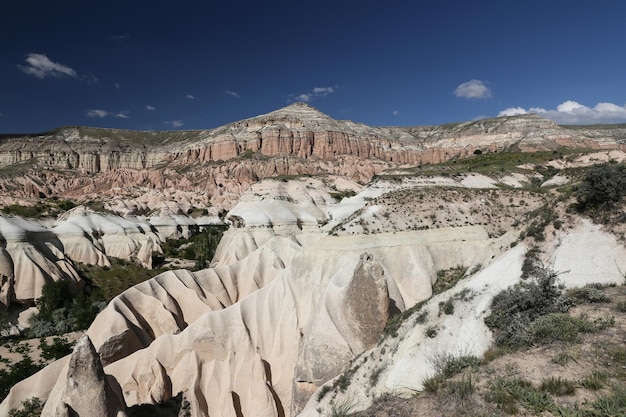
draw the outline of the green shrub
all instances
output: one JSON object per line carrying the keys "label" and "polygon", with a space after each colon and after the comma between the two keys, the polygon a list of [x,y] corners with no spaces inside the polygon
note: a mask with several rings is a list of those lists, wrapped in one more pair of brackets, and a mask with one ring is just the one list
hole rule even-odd
{"label": "green shrub", "polygon": [[533,279],[518,284],[496,295],[492,301],[491,314],[485,318],[485,324],[495,331],[495,343],[499,347],[514,349],[524,346],[530,346],[533,342],[533,336],[530,331],[531,323],[539,317],[556,312],[563,312],[569,310],[569,305],[560,300],[560,290],[556,287],[555,282],[557,275],[550,270],[536,268],[533,273]]}
{"label": "green shrub", "polygon": [[435,326],[429,326],[426,330],[426,336],[430,338],[435,338],[438,332],[438,328]]}
{"label": "green shrub", "polygon": [[434,394],[434,393],[438,392],[442,382],[443,382],[443,378],[439,375],[435,375],[435,376],[428,378],[427,379],[423,381],[423,389],[425,392]]}
{"label": "green shrub", "polygon": [[462,279],[466,272],[467,268],[463,266],[458,266],[449,269],[437,271],[437,278],[434,284],[432,289],[433,295],[438,294],[451,288],[460,280]]}
{"label": "green shrub", "polygon": [[48,345],[44,338],[40,338],[39,347],[41,351],[42,357],[47,360],[54,360],[59,359],[73,352],[72,351],[73,343],[69,342],[66,338],[54,337],[52,344]]}
{"label": "green shrub", "polygon": [[570,297],[576,300],[581,302],[594,303],[609,303],[611,300],[598,286],[594,285],[587,285],[583,287],[571,289],[566,292],[566,296]]}
{"label": "green shrub", "polygon": [[329,391],[331,391],[332,387],[329,385],[324,385],[320,390],[317,396],[317,402],[320,402]]}
{"label": "green shrub", "polygon": [[181,259],[195,260],[196,264],[193,270],[200,270],[208,267],[212,259],[223,234],[229,227],[225,225],[212,225],[204,228],[201,232],[197,233],[186,239],[168,239],[162,246],[164,257],[183,258]]}
{"label": "green shrub", "polygon": [[517,414],[518,410],[517,403],[517,398],[519,397],[519,393],[525,390],[532,389],[532,384],[528,380],[517,378],[509,378],[498,376],[486,382],[487,392],[484,397],[486,402],[496,404],[497,408],[503,411],[507,414]]}
{"label": "green shrub", "polygon": [[587,332],[592,330],[593,325],[584,319],[573,317],[565,313],[552,313],[539,317],[531,323],[530,330],[533,342],[541,344],[546,344],[558,341],[568,342],[572,343],[577,341],[581,332]]}
{"label": "green shrub", "polygon": [[19,362],[13,363],[9,370],[5,369],[0,370],[0,401],[4,400],[13,386],[22,380],[34,374],[38,371],[43,368],[43,364],[34,362],[27,354],[23,354],[22,358]]}
{"label": "green shrub", "polygon": [[455,356],[450,354],[445,354],[431,361],[439,373],[445,378],[449,378],[460,373],[469,368],[475,368],[481,365],[483,362],[480,358],[470,355]]}
{"label": "green shrub", "polygon": [[102,300],[97,291],[89,294],[81,293],[74,294],[70,290],[66,281],[58,281],[44,285],[41,296],[37,301],[38,312],[30,318],[30,326],[27,332],[28,336],[37,338],[61,334],[86,329],[104,307]]}
{"label": "green shrub", "polygon": [[579,209],[583,211],[596,208],[603,209],[609,209],[621,201],[626,193],[626,164],[622,163],[618,164],[613,164],[605,163],[592,166],[586,173],[575,191]]}
{"label": "green shrub", "polygon": [[331,409],[327,416],[330,417],[346,417],[352,414],[352,412],[356,406],[355,402],[348,399],[343,401],[336,403],[331,404]]}

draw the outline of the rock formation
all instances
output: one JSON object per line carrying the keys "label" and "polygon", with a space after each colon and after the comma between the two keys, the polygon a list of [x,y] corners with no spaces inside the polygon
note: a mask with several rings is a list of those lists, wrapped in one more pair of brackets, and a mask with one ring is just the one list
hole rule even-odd
{"label": "rock formation", "polygon": [[[489,176],[477,173],[397,178],[403,169],[489,152],[559,150],[561,146],[611,149],[616,160],[626,128],[567,128],[530,115],[420,128],[375,128],[347,121],[336,121],[305,104],[296,105],[209,131],[183,132],[130,132],[103,129],[65,128],[43,135],[0,138],[0,165],[15,167],[15,176],[1,175],[0,187],[14,202],[51,196],[74,196],[79,201],[116,195],[107,207],[125,216],[97,213],[80,207],[62,215],[53,226],[12,217],[0,216],[0,270],[2,303],[35,299],[39,284],[51,279],[78,280],[72,265],[76,261],[106,265],[107,256],[134,257],[147,264],[149,255],[167,237],[187,236],[195,227],[217,221],[218,214],[233,224],[221,241],[209,268],[201,271],[171,270],[117,295],[94,321],[72,356],[57,361],[15,386],[0,406],[1,416],[32,395],[47,400],[43,415],[119,415],[134,406],[160,403],[183,397],[190,416],[316,416],[331,409],[333,402],[354,398],[363,408],[378,396],[390,393],[411,393],[422,388],[422,380],[433,371],[426,358],[438,347],[481,355],[491,344],[491,333],[483,321],[495,293],[519,281],[527,242],[520,236],[527,213],[544,207],[551,194],[509,190],[530,183],[537,174],[535,166]],[[605,284],[619,282],[626,267],[626,251],[613,235],[570,213],[559,227],[549,225],[542,261],[560,271],[563,286],[578,286],[594,279],[591,267]],[[426,336],[426,324],[414,317],[397,326],[397,337],[382,337],[389,319],[419,304],[437,334]],[[442,272],[454,268],[468,271],[456,286],[433,296],[433,286]],[[570,181],[565,173],[540,182],[551,188]],[[24,268],[36,278],[27,292],[23,287]],[[576,163],[575,157],[552,162],[553,170]],[[441,305],[450,299],[456,305],[452,314],[441,314]],[[389,177],[365,184],[384,169]],[[199,208],[203,215],[191,216]]]}
{"label": "rock formation", "polygon": [[125,408],[119,387],[116,382],[105,375],[98,355],[88,336],[83,336],[77,343],[69,360],[64,389],[59,393],[52,393],[43,409],[42,416],[57,417],[125,417]]}
{"label": "rock formation", "polygon": [[438,126],[405,128],[399,127],[372,127],[348,121],[337,121],[304,103],[296,103],[282,109],[211,130],[166,132],[138,132],[80,127],[63,128],[37,135],[4,136],[0,138],[0,167],[12,166],[18,173],[9,177],[0,175],[0,192],[26,198],[65,196],[76,198],[93,198],[134,194],[137,190],[164,189],[210,194],[211,203],[229,209],[236,201],[236,196],[259,179],[279,176],[335,174],[366,182],[386,168],[407,164],[414,165],[432,164],[470,156],[475,152],[492,153],[515,149],[524,151],[555,150],[561,147],[607,149],[625,149],[626,130],[623,126],[578,128],[560,126],[534,115],[511,116]]}

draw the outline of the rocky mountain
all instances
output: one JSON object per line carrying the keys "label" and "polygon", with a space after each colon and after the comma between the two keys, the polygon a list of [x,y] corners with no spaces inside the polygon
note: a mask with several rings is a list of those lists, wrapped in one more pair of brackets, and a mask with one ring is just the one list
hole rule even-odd
{"label": "rocky mountain", "polygon": [[140,196],[148,189],[162,189],[186,191],[207,196],[212,204],[231,207],[240,193],[257,180],[276,176],[334,174],[365,182],[386,168],[408,164],[412,166],[436,163],[469,156],[477,152],[498,152],[515,149],[524,151],[553,150],[559,147],[599,149],[623,149],[626,142],[626,126],[576,128],[560,126],[534,115],[512,116],[439,126],[407,128],[398,127],[378,128],[352,122],[334,120],[306,104],[296,103],[279,110],[214,129],[202,131],[142,132],[79,127],[61,128],[40,135],[0,136],[0,192],[16,197],[33,198],[60,196],[95,199],[99,196]]}
{"label": "rocky mountain", "polygon": [[[33,396],[45,401],[42,416],[89,415],[139,415],[137,410],[174,402],[188,416],[327,416],[340,404],[352,403],[354,409],[365,409],[383,395],[413,396],[435,370],[431,358],[439,352],[481,356],[493,345],[493,332],[485,323],[494,295],[522,281],[528,258],[557,272],[562,288],[580,287],[588,283],[622,284],[626,267],[623,224],[601,225],[572,209],[571,185],[580,179],[581,169],[601,161],[623,162],[626,126],[566,127],[530,115],[420,128],[375,128],[347,121],[336,121],[305,104],[295,105],[206,132],[130,132],[82,128],[60,129],[49,134],[1,138],[0,146],[3,199],[5,205],[66,197],[83,204],[104,201],[107,213],[77,207],[60,216],[54,224],[12,216],[0,216],[0,270],[3,274],[3,303],[37,298],[37,290],[17,297],[19,287],[35,275],[39,284],[60,279],[79,281],[72,268],[75,262],[105,265],[109,256],[147,261],[147,254],[159,249],[164,239],[210,223],[218,212],[229,226],[208,269],[192,272],[182,269],[168,271],[122,292],[99,314],[73,353],[14,386],[0,406],[2,416]],[[195,210],[207,210],[205,220],[190,215]],[[451,273],[459,276],[448,287],[442,284]],[[446,302],[455,307],[444,313]]]}

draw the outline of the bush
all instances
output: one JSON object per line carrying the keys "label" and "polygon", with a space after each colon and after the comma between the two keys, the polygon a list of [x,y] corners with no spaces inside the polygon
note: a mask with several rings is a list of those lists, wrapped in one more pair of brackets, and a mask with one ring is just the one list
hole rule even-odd
{"label": "bush", "polygon": [[72,294],[66,281],[58,281],[44,285],[41,296],[37,301],[38,313],[30,317],[30,326],[27,332],[28,336],[37,338],[67,333],[73,331],[84,330],[92,323],[96,316],[104,307],[101,297],[97,291],[88,295],[84,293]]}
{"label": "bush", "polygon": [[572,289],[567,291],[566,295],[577,300],[582,302],[593,303],[607,303],[611,301],[609,297],[599,288],[593,285],[588,285],[583,287],[579,288]]}
{"label": "bush", "polygon": [[557,275],[550,270],[536,268],[533,273],[533,278],[518,284],[496,295],[492,301],[491,314],[485,318],[485,324],[496,332],[495,342],[498,347],[513,349],[531,345],[533,341],[533,336],[530,331],[532,322],[542,316],[553,313],[565,312],[571,307],[560,299],[561,294],[555,283]]}
{"label": "bush", "polygon": [[593,327],[591,323],[580,318],[576,318],[564,313],[552,313],[541,317],[533,321],[530,327],[530,331],[533,337],[532,339],[534,343],[546,344],[558,341],[568,342],[572,343],[577,341],[580,333],[591,331]]}
{"label": "bush", "polygon": [[42,353],[42,357],[47,360],[54,360],[59,359],[73,352],[72,351],[73,344],[68,341],[67,339],[58,337],[54,337],[51,345],[48,345],[44,338],[41,337],[39,347]]}
{"label": "bush", "polygon": [[621,201],[626,193],[626,164],[613,164],[605,163],[592,166],[587,172],[578,186],[575,193],[577,200],[579,209],[583,211],[596,208],[603,209],[609,209]]}
{"label": "bush", "polygon": [[34,374],[44,367],[41,363],[36,363],[24,352],[22,359],[11,366],[9,370],[6,369],[0,370],[0,401],[2,401],[8,394],[11,388],[20,381]]}

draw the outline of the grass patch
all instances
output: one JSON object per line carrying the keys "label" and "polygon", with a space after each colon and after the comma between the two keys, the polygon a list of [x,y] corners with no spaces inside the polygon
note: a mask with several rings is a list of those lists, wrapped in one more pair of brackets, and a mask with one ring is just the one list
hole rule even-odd
{"label": "grass patch", "polygon": [[476,386],[473,382],[471,374],[463,374],[460,379],[453,380],[447,382],[446,387],[446,393],[449,399],[451,399],[457,403],[463,404],[468,401],[476,390]]}
{"label": "grass patch", "polygon": [[608,378],[607,373],[600,371],[594,371],[579,381],[580,385],[585,388],[592,391],[596,391],[601,389],[607,384]]}
{"label": "grass patch", "polygon": [[626,416],[626,385],[615,385],[611,392],[605,395],[600,396],[591,404],[592,410],[588,415],[593,416]]}
{"label": "grass patch", "polygon": [[575,393],[576,387],[574,382],[569,380],[558,377],[550,377],[541,381],[540,389],[549,393],[553,395],[559,396],[572,395]]}

